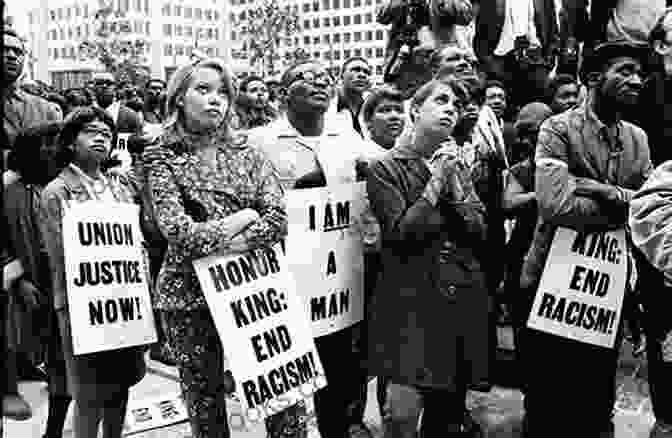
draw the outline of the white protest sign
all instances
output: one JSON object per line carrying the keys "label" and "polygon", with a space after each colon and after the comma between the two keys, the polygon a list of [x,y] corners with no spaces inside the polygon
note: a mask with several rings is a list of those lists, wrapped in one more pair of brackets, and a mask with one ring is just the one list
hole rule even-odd
{"label": "white protest sign", "polygon": [[318,389],[326,385],[323,370],[303,308],[301,297],[297,293],[287,267],[285,257],[280,246],[270,247],[245,253],[207,257],[194,262],[195,270],[221,339],[231,372],[236,382],[236,389],[249,420],[256,421],[283,410],[310,396]]}
{"label": "white protest sign", "polygon": [[74,354],[78,355],[154,343],[157,337],[150,299],[145,262],[142,247],[143,240],[139,225],[139,207],[135,204],[97,201],[64,204],[63,231],[63,241],[67,287],[67,296],[72,330]]}
{"label": "white protest sign", "polygon": [[303,296],[307,314],[312,324],[313,336],[320,337],[344,329],[362,320],[364,311],[364,273],[363,242],[358,224],[362,216],[366,199],[366,187],[364,182],[321,188],[293,190],[287,192],[288,230],[287,251],[290,270],[295,280],[298,292]]}
{"label": "white protest sign", "polygon": [[188,421],[188,413],[182,396],[178,393],[171,393],[165,395],[136,400],[129,400],[126,412],[126,417],[123,434],[127,436],[150,430],[164,427]]}
{"label": "white protest sign", "polygon": [[556,231],[529,317],[528,327],[578,341],[613,349],[620,320],[627,276],[627,246],[625,233],[623,229],[605,232],[589,233],[580,233],[560,226]]}
{"label": "white protest sign", "polygon": [[126,171],[130,169],[132,165],[132,158],[130,153],[128,150],[128,140],[132,134],[129,133],[117,133],[117,141],[115,145],[113,145],[110,155],[113,158],[115,158],[121,161],[120,170]]}

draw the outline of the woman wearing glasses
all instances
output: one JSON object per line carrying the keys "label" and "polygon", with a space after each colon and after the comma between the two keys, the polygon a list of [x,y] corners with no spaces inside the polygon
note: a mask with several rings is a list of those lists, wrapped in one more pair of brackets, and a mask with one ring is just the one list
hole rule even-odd
{"label": "woman wearing glasses", "polygon": [[156,286],[157,292],[156,307],[164,313],[167,340],[178,366],[183,394],[188,408],[194,438],[230,437],[227,421],[225,395],[230,390],[224,370],[222,343],[226,345],[227,339],[220,340],[192,265],[192,261],[206,256],[249,249],[275,242],[286,233],[283,193],[273,167],[260,150],[248,143],[246,136],[233,136],[230,130],[232,103],[236,98],[230,70],[218,60],[205,59],[182,67],[175,72],[167,88],[167,124],[156,151],[148,149],[143,157],[154,210],[159,229],[169,243]]}
{"label": "woman wearing glasses", "polygon": [[68,157],[62,157],[69,163],[44,190],[40,207],[42,214],[41,226],[51,268],[54,305],[56,310],[65,360],[68,387],[74,402],[74,412],[73,425],[76,438],[94,438],[98,436],[98,428],[102,422],[103,438],[121,438],[129,389],[144,377],[145,365],[141,347],[136,347],[77,356],[73,355],[73,345],[66,291],[66,281],[62,234],[63,203],[93,200],[127,203],[135,202],[133,194],[120,180],[107,177],[101,170],[101,163],[108,157],[115,128],[113,121],[105,111],[97,107],[90,106],[76,108],[65,119],[60,140]]}

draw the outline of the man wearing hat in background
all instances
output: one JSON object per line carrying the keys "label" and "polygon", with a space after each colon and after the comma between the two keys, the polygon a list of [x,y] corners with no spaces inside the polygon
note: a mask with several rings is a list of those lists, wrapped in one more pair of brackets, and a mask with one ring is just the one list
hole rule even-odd
{"label": "man wearing hat in background", "polygon": [[[613,41],[597,46],[591,58],[584,61],[584,78],[589,90],[587,100],[578,107],[547,119],[541,126],[535,154],[535,191],[539,212],[539,222],[522,268],[521,291],[531,303],[538,287],[557,227],[565,227],[576,230],[602,231],[625,227],[629,202],[635,190],[639,189],[652,170],[647,137],[642,129],[621,119],[622,111],[637,101],[643,80],[643,66],[650,47],[627,42]],[[525,347],[525,429],[526,437],[613,437],[612,411],[614,403],[618,349],[601,347],[527,328],[523,332]],[[573,418],[569,421],[558,421],[558,412],[568,412],[569,407]],[[629,263],[622,263],[619,267],[626,270]]]}

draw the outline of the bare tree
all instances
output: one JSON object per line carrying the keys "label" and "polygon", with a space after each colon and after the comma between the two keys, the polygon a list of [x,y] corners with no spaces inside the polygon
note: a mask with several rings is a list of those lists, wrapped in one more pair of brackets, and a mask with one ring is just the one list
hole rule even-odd
{"label": "bare tree", "polygon": [[149,46],[149,40],[133,34],[130,20],[126,19],[126,13],[114,8],[112,1],[101,0],[101,6],[94,14],[94,31],[92,37],[79,43],[79,51],[80,57],[98,60],[119,82],[130,82],[137,85],[143,83],[149,78],[149,69],[146,64],[148,60],[145,55]]}
{"label": "bare tree", "polygon": [[252,7],[241,12],[240,16],[234,18],[232,25],[244,41],[242,50],[247,53],[251,65],[255,66],[260,62],[262,74],[271,75],[275,74],[276,62],[281,59],[279,48],[300,31],[298,5],[281,5],[279,0],[261,0]]}

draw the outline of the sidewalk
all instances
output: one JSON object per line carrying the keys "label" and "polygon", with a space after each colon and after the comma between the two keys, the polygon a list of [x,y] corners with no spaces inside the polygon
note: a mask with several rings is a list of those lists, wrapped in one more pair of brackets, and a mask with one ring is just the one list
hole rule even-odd
{"label": "sidewalk", "polygon": [[[648,432],[653,424],[654,420],[648,395],[645,360],[632,358],[629,344],[625,343],[621,354],[615,411],[616,438],[648,438]],[[470,393],[467,402],[475,421],[482,425],[485,433],[484,438],[520,438],[520,421],[523,416],[523,396],[518,390],[496,387],[488,393]],[[20,389],[33,408],[34,414],[31,420],[24,422],[5,421],[5,433],[3,438],[40,438],[43,431],[47,413],[47,399],[46,384],[31,382],[21,384]],[[176,370],[149,360],[147,377],[132,389],[129,410],[134,406],[142,406],[143,402],[158,397],[168,398],[179,393]],[[126,435],[136,438],[191,438],[188,423],[182,422],[157,429]],[[369,384],[368,399],[365,416],[365,421],[371,428],[377,438],[381,437],[381,428],[376,399],[376,380]],[[265,431],[262,423],[244,428],[236,427],[232,434],[233,438],[265,438]],[[230,415],[241,412],[240,403],[230,399],[228,405]],[[66,424],[64,438],[73,438],[70,414]],[[309,438],[320,438],[313,421],[310,428]]]}

